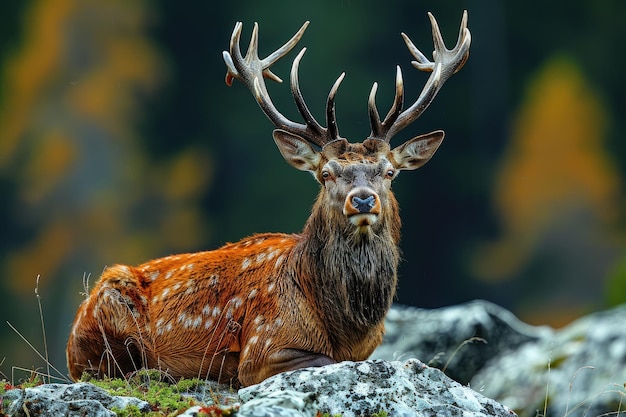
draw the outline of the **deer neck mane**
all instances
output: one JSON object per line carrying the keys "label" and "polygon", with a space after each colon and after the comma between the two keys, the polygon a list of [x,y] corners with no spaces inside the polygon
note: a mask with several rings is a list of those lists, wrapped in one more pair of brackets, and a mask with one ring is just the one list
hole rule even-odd
{"label": "deer neck mane", "polygon": [[391,194],[388,209],[378,223],[367,232],[358,232],[353,225],[343,219],[337,218],[333,219],[323,207],[319,199],[314,206],[311,215],[304,228],[298,252],[302,272],[308,276],[297,280],[307,297],[316,299],[314,305],[320,305],[320,314],[329,327],[334,327],[337,333],[361,330],[365,332],[383,320],[396,294],[397,270],[400,255],[398,246],[400,224],[397,203]]}

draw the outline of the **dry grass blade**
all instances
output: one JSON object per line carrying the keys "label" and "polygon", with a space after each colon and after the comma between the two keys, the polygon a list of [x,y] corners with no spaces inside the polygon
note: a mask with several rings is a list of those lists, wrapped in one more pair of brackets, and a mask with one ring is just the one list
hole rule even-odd
{"label": "dry grass blade", "polygon": [[[50,366],[48,349],[47,344],[47,340],[44,320],[42,307],[41,298],[38,291],[39,285],[40,275],[37,275],[35,288],[34,292],[37,300],[40,318],[40,322],[41,326],[43,339],[45,360],[47,368],[47,374],[50,375]],[[44,380],[45,383],[45,377]]]}
{"label": "dry grass blade", "polygon": [[[8,321],[6,322],[8,325],[32,350],[33,350],[37,356],[43,360],[46,364],[48,368],[53,370],[61,376],[55,377],[48,372],[48,377],[60,380],[67,382],[71,382],[64,374],[50,363],[46,357],[39,352],[18,330]],[[17,367],[12,368],[19,369],[26,369]]]}
{"label": "dry grass blade", "polygon": [[484,339],[479,337],[474,337],[467,339],[460,344],[455,350],[445,365],[442,369],[443,372],[445,372],[447,368],[459,351],[465,346],[470,343],[476,342],[480,342],[485,344],[489,343]]}

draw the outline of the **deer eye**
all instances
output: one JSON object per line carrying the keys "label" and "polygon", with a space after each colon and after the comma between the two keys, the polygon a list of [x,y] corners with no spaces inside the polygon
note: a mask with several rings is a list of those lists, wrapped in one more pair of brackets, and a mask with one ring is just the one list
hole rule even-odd
{"label": "deer eye", "polygon": [[386,172],[386,178],[391,179],[393,178],[395,174],[395,170],[393,169],[388,169]]}
{"label": "deer eye", "polygon": [[321,178],[325,181],[331,179],[332,176],[331,175],[329,171],[322,171],[321,176]]}

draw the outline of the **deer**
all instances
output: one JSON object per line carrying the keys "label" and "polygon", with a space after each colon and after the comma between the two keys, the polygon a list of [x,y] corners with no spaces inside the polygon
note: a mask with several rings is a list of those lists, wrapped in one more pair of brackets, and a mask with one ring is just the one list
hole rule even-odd
{"label": "deer", "polygon": [[434,46],[433,61],[422,54],[405,33],[401,34],[418,70],[431,73],[414,103],[404,110],[404,82],[399,64],[396,69],[395,96],[387,116],[381,120],[376,105],[377,82],[373,84],[367,103],[371,132],[362,142],[350,142],[339,135],[335,113],[335,96],[346,73],[340,74],[327,96],[324,128],[308,109],[299,86],[299,64],[307,48],[303,48],[293,61],[290,76],[291,93],[304,123],[292,121],[279,112],[269,96],[265,79],[282,82],[269,68],[297,45],[310,22],[306,21],[291,39],[264,59],[258,57],[258,26],[255,22],[246,56],[240,50],[242,22],[235,23],[228,51],[222,52],[227,69],[226,82],[230,87],[236,79],[245,85],[274,127],[273,139],[283,158],[295,169],[311,173],[321,188],[300,234],[270,233],[255,234],[211,251],[168,256],[136,266],[114,265],[107,268],[76,311],[66,350],[69,376],[76,381],[85,373],[99,377],[122,377],[143,368],[160,369],[173,378],[204,378],[239,386],[249,386],[286,371],[350,361],[365,361],[384,338],[384,320],[396,294],[401,218],[391,185],[401,170],[415,170],[429,161],[444,139],[443,130],[419,135],[392,149],[390,139],[417,119],[432,102],[446,80],[461,69],[468,58],[471,39],[465,10],[455,48],[447,49],[434,16],[429,12]]}

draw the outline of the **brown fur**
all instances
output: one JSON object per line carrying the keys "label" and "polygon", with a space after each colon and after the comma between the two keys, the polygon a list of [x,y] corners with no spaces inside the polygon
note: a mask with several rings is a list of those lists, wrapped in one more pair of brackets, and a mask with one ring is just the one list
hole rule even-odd
{"label": "brown fur", "polygon": [[68,365],[71,377],[77,380],[85,370],[100,375],[121,375],[143,367],[162,369],[175,377],[206,377],[250,385],[279,372],[303,366],[320,365],[337,361],[366,359],[383,338],[383,320],[395,295],[400,223],[397,203],[389,187],[391,181],[376,175],[387,162],[388,146],[380,141],[375,152],[362,145],[349,145],[345,143],[328,147],[324,152],[317,177],[321,177],[321,167],[329,163],[344,171],[334,175],[374,176],[374,180],[365,180],[381,200],[382,211],[377,222],[364,229],[355,227],[340,210],[350,188],[339,183],[339,177],[324,185],[301,235],[259,234],[213,251],[165,257],[134,267],[116,265],[108,268],[78,310],[67,348]]}

